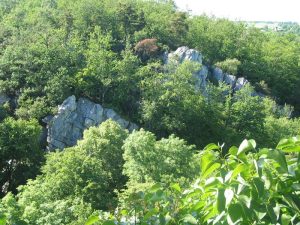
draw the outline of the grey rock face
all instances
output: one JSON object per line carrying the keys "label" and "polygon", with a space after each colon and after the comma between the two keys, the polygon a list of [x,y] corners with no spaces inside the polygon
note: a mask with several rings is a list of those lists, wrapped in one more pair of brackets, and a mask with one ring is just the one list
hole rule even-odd
{"label": "grey rock face", "polygon": [[48,133],[47,137],[48,147],[49,150],[57,149],[61,149],[72,146],[76,145],[77,141],[82,138],[84,130],[92,126],[97,126],[106,120],[111,119],[115,121],[121,125],[125,129],[132,131],[139,128],[137,125],[121,118],[115,111],[111,109],[107,109],[103,108],[100,104],[96,104],[84,98],[80,98],[77,102],[75,96],[69,96],[58,108],[58,114],[53,117],[49,116],[43,120],[47,125]]}
{"label": "grey rock face", "polygon": [[[179,47],[176,51],[168,54],[164,52],[163,59],[166,65],[172,61],[178,65],[186,60],[195,62],[199,63],[199,71],[194,74],[195,78],[197,78],[196,85],[196,89],[201,89],[204,94],[207,86],[208,80],[208,67],[202,64],[202,57],[201,53],[194,49],[190,49],[184,45],[183,47]],[[233,91],[238,91],[242,89],[248,83],[248,80],[242,77],[238,79],[236,76],[225,73],[221,69],[217,67],[213,67],[211,73],[211,77],[219,83],[224,83],[230,86]],[[254,95],[258,95],[256,92]]]}
{"label": "grey rock face", "polygon": [[213,79],[214,79],[220,83],[224,82],[226,84],[230,86],[234,91],[238,91],[242,89],[248,82],[249,84],[248,80],[243,77],[237,78],[236,76],[225,73],[220,69],[221,68],[216,67],[214,68],[213,69],[212,75]]}
{"label": "grey rock face", "polygon": [[181,63],[186,60],[187,60],[200,63],[201,65],[202,63],[202,56],[199,51],[192,49],[187,48],[189,47],[184,46],[183,47],[179,47],[175,52],[171,53],[169,53],[167,62],[169,62],[170,59],[174,59],[180,63]]}
{"label": "grey rock face", "polygon": [[214,79],[220,83],[222,83],[224,78],[224,74],[222,70],[220,68],[216,67],[217,68],[213,68],[212,75],[213,79]]}
{"label": "grey rock face", "polygon": [[228,85],[229,85],[233,88],[236,82],[236,76],[227,74],[224,74],[224,82]]}
{"label": "grey rock face", "polygon": [[0,93],[0,105],[4,105],[3,104],[10,101],[10,98],[5,94],[4,93]]}
{"label": "grey rock face", "polygon": [[199,88],[203,90],[205,89],[207,85],[208,71],[208,67],[204,65],[203,65],[201,69],[198,73],[195,74],[195,76],[197,79],[196,87],[201,87]]}
{"label": "grey rock face", "polygon": [[234,91],[238,91],[242,89],[248,82],[249,84],[248,80],[242,77],[240,78],[238,78],[235,85],[234,90]]}
{"label": "grey rock face", "polygon": [[169,53],[164,61],[166,62],[164,63],[170,63],[168,62],[172,61],[178,64],[182,63],[185,61],[190,61],[194,62],[199,63],[199,69],[194,75],[196,79],[196,89],[198,89],[205,90],[207,83],[208,70],[207,66],[203,65],[202,64],[202,56],[200,52],[194,49],[189,49],[188,47],[184,46],[183,47],[179,47],[175,52]]}

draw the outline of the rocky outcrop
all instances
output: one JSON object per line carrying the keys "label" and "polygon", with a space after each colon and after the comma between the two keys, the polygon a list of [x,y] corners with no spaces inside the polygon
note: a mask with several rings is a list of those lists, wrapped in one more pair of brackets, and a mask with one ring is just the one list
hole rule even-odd
{"label": "rocky outcrop", "polygon": [[196,84],[196,88],[200,89],[205,90],[207,83],[208,71],[208,67],[202,64],[202,58],[203,58],[200,52],[196,50],[192,49],[187,48],[189,47],[184,46],[179,48],[174,52],[169,53],[165,58],[165,63],[167,64],[171,62],[179,64],[184,62],[185,61],[190,61],[195,62],[199,64],[199,70],[195,72],[194,76],[197,80]]}
{"label": "rocky outcrop", "polygon": [[43,121],[47,124],[48,136],[47,134],[48,150],[59,149],[63,149],[63,148],[76,145],[77,141],[82,138],[84,130],[92,126],[96,126],[108,119],[112,119],[121,125],[122,127],[131,131],[138,128],[137,125],[121,118],[114,110],[110,109],[104,108],[99,104],[94,103],[84,98],[80,98],[77,102],[75,96],[69,96],[58,108],[58,114],[54,116],[50,116],[46,117]]}
{"label": "rocky outcrop", "polygon": [[[177,48],[177,50],[168,54],[167,53],[163,56],[165,64],[172,62],[178,64],[182,63],[187,60],[194,62],[199,63],[199,70],[193,75],[197,78],[196,87],[201,89],[203,92],[206,89],[208,81],[208,76],[214,80],[219,83],[224,83],[230,86],[233,91],[238,91],[242,89],[248,83],[248,80],[242,77],[238,79],[236,76],[223,72],[220,68],[216,67],[212,67],[210,68],[202,63],[203,56],[200,52],[194,49],[190,49],[185,46]],[[211,70],[211,75],[209,76],[209,70]]]}
{"label": "rocky outcrop", "polygon": [[184,46],[182,47],[180,47],[174,52],[169,53],[167,59],[167,63],[171,60],[175,60],[181,63],[186,60],[193,61],[193,62],[197,62],[200,64],[202,64],[202,57],[201,53],[196,50],[192,49],[187,48],[189,47]]}
{"label": "rocky outcrop", "polygon": [[243,77],[237,78],[236,76],[228,74],[229,73],[224,73],[220,68],[216,67],[212,69],[212,75],[211,75],[214,80],[220,83],[224,83],[230,86],[233,91],[238,91],[242,89],[245,85],[249,83],[248,80]]}

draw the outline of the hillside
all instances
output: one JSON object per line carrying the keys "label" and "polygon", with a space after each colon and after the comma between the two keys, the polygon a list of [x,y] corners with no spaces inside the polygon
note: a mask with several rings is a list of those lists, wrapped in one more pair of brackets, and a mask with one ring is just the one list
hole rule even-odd
{"label": "hillside", "polygon": [[[278,23],[283,30],[261,29],[243,22],[237,22],[205,16],[192,16],[177,9],[173,1],[155,0],[73,0],[6,0],[0,2],[0,198],[0,224],[32,224],[36,225],[83,224],[89,219],[100,224],[110,224],[108,216],[115,222],[126,217],[129,225],[133,211],[125,211],[123,217],[116,214],[116,208],[132,210],[141,214],[138,220],[150,224],[162,215],[152,200],[139,196],[135,199],[127,198],[141,191],[156,203],[176,208],[172,201],[184,198],[188,201],[196,201],[181,190],[190,188],[196,179],[201,179],[200,187],[208,193],[212,193],[210,188],[204,189],[209,178],[223,179],[222,184],[213,183],[219,192],[206,196],[211,208],[206,208],[202,205],[179,203],[180,209],[169,224],[218,224],[217,218],[224,224],[248,224],[259,219],[262,224],[299,224],[299,162],[300,108],[300,38],[296,24]],[[252,212],[248,215],[241,214],[229,223],[227,216],[232,209],[239,208],[238,203]],[[236,198],[230,203],[224,193],[228,188],[235,193]],[[272,209],[262,207],[259,197],[272,203]],[[244,185],[243,200],[239,200],[238,182]],[[214,197],[220,195],[227,202],[223,208]],[[225,173],[235,173],[226,187]],[[256,205],[252,207],[248,200],[249,196],[254,199]],[[263,182],[267,175],[270,181],[274,185]],[[282,193],[289,196],[288,200],[282,198]],[[133,209],[135,204],[145,208]],[[207,173],[208,165],[212,168]],[[97,219],[100,213],[102,220]]]}

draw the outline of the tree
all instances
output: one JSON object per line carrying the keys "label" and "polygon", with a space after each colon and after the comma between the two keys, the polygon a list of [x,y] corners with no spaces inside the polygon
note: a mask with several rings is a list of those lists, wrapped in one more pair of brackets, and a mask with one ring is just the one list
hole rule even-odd
{"label": "tree", "polygon": [[27,180],[35,177],[39,173],[39,169],[43,161],[43,152],[39,146],[39,140],[41,132],[41,128],[36,120],[26,121],[21,119],[15,120],[12,118],[6,118],[0,125],[0,188],[1,192],[0,193],[2,195],[10,191],[16,193],[16,188],[20,185],[25,184]]}
{"label": "tree", "polygon": [[166,139],[161,139],[160,141],[156,141],[155,135],[150,132],[142,130],[138,131],[134,131],[126,140],[123,147],[124,151],[124,158],[125,162],[124,167],[124,172],[129,178],[129,182],[126,186],[135,185],[140,183],[163,182],[170,183],[184,179],[188,180],[194,177],[195,174],[196,164],[193,157],[195,151],[194,146],[189,146],[184,140],[177,138],[173,135]]}
{"label": "tree", "polygon": [[146,23],[144,16],[144,12],[142,11],[138,12],[135,8],[133,4],[127,3],[119,3],[118,9],[116,13],[117,17],[118,15],[118,20],[121,25],[121,29],[123,30],[124,34],[124,40],[125,42],[136,32],[143,29],[145,27]]}
{"label": "tree", "polygon": [[98,127],[92,127],[85,131],[83,136],[83,140],[79,141],[77,146],[65,149],[60,152],[49,153],[46,158],[46,162],[42,169],[42,174],[34,180],[29,181],[27,185],[20,187],[17,197],[18,201],[18,206],[21,210],[21,219],[31,224],[83,224],[84,219],[95,210],[104,210],[113,209],[116,204],[116,190],[123,189],[127,180],[126,176],[122,175],[122,169],[124,162],[122,156],[123,152],[122,148],[123,142],[127,136],[127,132],[123,129],[115,122],[109,120],[104,122]]}
{"label": "tree", "polygon": [[100,213],[97,217],[93,217],[93,225],[97,222],[102,224],[109,223],[113,224],[133,223],[137,221],[142,224],[201,224],[205,225],[222,224],[296,224],[300,222],[299,197],[299,163],[300,136],[281,140],[275,148],[257,148],[254,139],[249,140],[245,139],[238,147],[232,146],[224,158],[221,147],[215,144],[209,144],[197,155],[200,166],[199,175],[186,189],[177,183],[166,186],[164,183],[157,183],[143,191],[136,192],[126,199],[124,205],[120,206],[113,214]]}
{"label": "tree", "polygon": [[99,27],[96,27],[94,32],[91,34],[91,38],[89,42],[89,45],[85,53],[87,64],[85,68],[76,75],[77,87],[81,89],[82,94],[103,104],[106,102],[107,95],[111,89],[114,85],[116,74],[114,69],[116,62],[116,54],[110,50],[111,35],[103,35]]}
{"label": "tree", "polygon": [[264,134],[264,123],[267,115],[266,110],[266,106],[262,100],[257,96],[253,97],[252,95],[253,91],[252,87],[248,85],[236,93],[233,98],[229,97],[226,99],[230,101],[227,107],[228,107],[227,112],[226,127],[228,128],[232,135],[228,135],[229,139],[225,142],[229,143],[231,142],[235,144],[238,143],[245,137],[249,139],[252,138],[256,138],[259,144],[265,138]]}

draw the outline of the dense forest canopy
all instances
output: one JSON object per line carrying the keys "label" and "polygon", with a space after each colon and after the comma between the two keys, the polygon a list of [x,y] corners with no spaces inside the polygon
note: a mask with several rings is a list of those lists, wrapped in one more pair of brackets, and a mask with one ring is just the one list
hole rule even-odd
{"label": "dense forest canopy", "polygon": [[[100,210],[114,212],[117,206],[132,208],[136,200],[142,204],[148,204],[148,199],[139,198],[128,201],[128,197],[140,190],[153,193],[167,191],[159,204],[172,205],[170,197],[191,199],[179,190],[175,197],[167,189],[175,183],[175,189],[187,188],[198,176],[208,162],[214,161],[216,170],[206,174],[220,178],[227,172],[234,173],[232,190],[236,187],[237,177],[241,177],[249,187],[242,195],[248,209],[247,197],[257,188],[263,192],[253,193],[266,201],[269,194],[272,210],[263,208],[257,198],[258,215],[263,224],[276,224],[279,220],[283,224],[295,224],[299,223],[299,147],[299,139],[286,139],[292,150],[275,149],[279,139],[300,135],[300,44],[299,27],[294,24],[281,24],[285,31],[261,30],[243,22],[234,22],[204,15],[192,16],[177,9],[173,1],[159,0],[0,0],[0,198],[0,224],[23,224],[84,224],[91,215],[99,215]],[[43,118],[57,113],[57,106],[71,95],[88,99],[105,107],[113,109],[129,121],[136,123],[141,129],[130,134],[111,120],[86,130],[78,145],[57,152],[47,153],[45,144],[41,140],[46,128]],[[204,90],[195,89],[195,74],[201,65],[194,62],[165,63],[166,52],[171,52],[182,46],[187,46],[201,53],[209,75],[216,66],[229,74],[246,78],[250,83],[237,92],[225,84],[217,82],[209,76],[209,81]],[[223,219],[238,207],[239,202],[229,203],[216,208],[213,196],[207,196],[212,208],[191,205],[181,207],[186,210],[169,221],[181,224],[194,224],[195,218],[202,224],[210,224],[219,212]],[[143,222],[157,214],[159,210],[155,205],[137,210]],[[230,219],[233,224],[246,224],[256,218],[257,214],[240,215]],[[245,138],[249,140],[255,139],[259,148],[251,141],[242,143],[249,145],[241,155],[230,147],[239,145]],[[269,192],[263,186],[263,175],[278,185]],[[221,143],[205,150],[206,157],[197,152],[210,143]],[[263,157],[266,167],[255,170],[253,160],[261,162]],[[291,194],[288,199],[280,200],[274,198],[279,193]],[[224,182],[218,186],[218,194],[222,197],[226,187]],[[181,219],[184,212],[192,216],[183,223]],[[155,183],[163,183],[161,188],[148,189]],[[255,150],[265,146],[272,148],[271,153],[266,153],[267,149]],[[203,210],[196,217],[192,208]],[[231,172],[236,165],[242,170]],[[128,211],[124,218],[132,213]]]}

